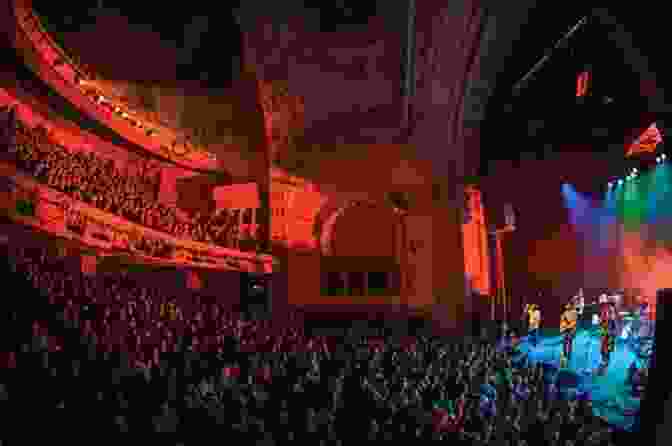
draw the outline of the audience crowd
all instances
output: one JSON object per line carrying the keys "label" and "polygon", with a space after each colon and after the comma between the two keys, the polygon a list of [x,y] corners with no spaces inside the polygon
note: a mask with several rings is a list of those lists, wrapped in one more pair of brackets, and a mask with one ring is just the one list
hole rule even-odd
{"label": "audience crowd", "polygon": [[43,127],[32,129],[26,126],[9,111],[5,110],[0,117],[4,128],[2,132],[5,150],[14,153],[14,160],[20,168],[28,172],[38,180],[76,199],[143,225],[178,237],[235,249],[255,249],[256,234],[249,230],[240,230],[237,210],[224,209],[209,215],[203,215],[199,213],[189,216],[156,200],[158,188],[157,180],[148,176],[126,175],[116,168],[112,160],[104,160],[95,154],[68,150],[52,142]]}
{"label": "audience crowd", "polygon": [[[107,426],[124,431],[166,431],[210,437],[211,433],[233,434],[269,445],[307,440],[314,444],[342,444],[350,440],[455,441],[461,444],[548,444],[553,445],[610,444],[610,429],[593,415],[588,398],[563,399],[540,367],[513,362],[510,355],[497,349],[491,340],[465,338],[452,340],[428,336],[389,337],[351,332],[341,338],[306,335],[298,317],[277,326],[269,321],[251,320],[225,303],[227,297],[209,298],[198,291],[169,289],[122,273],[82,275],[70,257],[50,256],[45,248],[5,247],[15,275],[38,290],[47,307],[58,315],[31,322],[32,338],[8,354],[5,365],[20,372],[31,364],[53,380],[88,380],[66,395],[68,386],[50,385],[45,400],[62,409],[81,410],[109,417]],[[69,351],[80,351],[77,357],[66,361]],[[8,387],[9,398],[19,391]],[[68,330],[80,336],[66,336]]]}

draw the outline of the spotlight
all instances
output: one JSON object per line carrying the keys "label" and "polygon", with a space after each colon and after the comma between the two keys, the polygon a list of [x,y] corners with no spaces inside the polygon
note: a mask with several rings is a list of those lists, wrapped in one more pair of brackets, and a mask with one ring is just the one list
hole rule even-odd
{"label": "spotlight", "polygon": [[661,154],[661,159],[664,160],[666,159],[666,154],[662,153],[664,154]]}
{"label": "spotlight", "polygon": [[608,188],[611,188],[613,186],[612,182],[608,182]]}
{"label": "spotlight", "polygon": [[657,158],[656,156],[656,161],[657,163],[661,163],[662,160],[660,156],[658,156]]}
{"label": "spotlight", "polygon": [[622,185],[623,184],[623,180],[621,179],[619,179],[618,182],[619,185]]}
{"label": "spotlight", "polygon": [[639,171],[638,170],[637,168],[633,168],[632,171],[633,174],[635,174]]}

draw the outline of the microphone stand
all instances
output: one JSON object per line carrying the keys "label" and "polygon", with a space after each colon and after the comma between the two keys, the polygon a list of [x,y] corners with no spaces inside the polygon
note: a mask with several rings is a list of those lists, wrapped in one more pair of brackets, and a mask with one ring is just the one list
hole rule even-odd
{"label": "microphone stand", "polygon": [[587,331],[585,350],[586,348],[585,360],[585,367],[579,371],[585,375],[592,375],[592,370],[590,366],[592,358],[592,354],[591,350],[592,346],[592,341],[591,337],[592,335],[591,331]]}
{"label": "microphone stand", "polygon": [[[586,334],[586,342],[584,346],[586,351],[585,356],[585,367],[579,371],[581,373],[590,376],[593,372],[591,367],[592,357],[592,348],[593,342],[592,338],[595,328],[594,319],[588,329],[584,330]],[[581,312],[585,311],[585,305]]]}

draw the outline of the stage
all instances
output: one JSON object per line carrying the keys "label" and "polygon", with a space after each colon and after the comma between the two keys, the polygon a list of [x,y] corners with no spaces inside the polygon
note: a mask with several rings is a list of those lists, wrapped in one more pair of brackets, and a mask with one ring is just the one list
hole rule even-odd
{"label": "stage", "polygon": [[558,387],[562,398],[586,397],[592,401],[595,415],[601,418],[614,427],[628,431],[632,430],[636,412],[639,410],[641,399],[632,395],[632,387],[627,383],[628,369],[634,360],[638,366],[644,362],[636,352],[636,347],[618,338],[608,369],[603,376],[597,376],[595,372],[601,362],[600,347],[600,339],[595,332],[584,329],[578,331],[573,343],[573,353],[566,369],[558,369],[563,342],[559,331],[542,330],[537,347],[532,346],[527,337],[521,338],[518,353],[512,357],[515,362],[527,360],[530,364],[543,363],[546,371],[545,376],[547,382],[554,380]]}

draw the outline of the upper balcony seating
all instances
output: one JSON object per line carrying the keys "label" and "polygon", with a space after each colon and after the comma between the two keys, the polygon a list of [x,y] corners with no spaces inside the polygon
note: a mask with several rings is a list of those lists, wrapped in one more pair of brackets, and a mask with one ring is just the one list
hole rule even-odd
{"label": "upper balcony seating", "polygon": [[128,220],[177,237],[234,249],[254,249],[257,234],[241,230],[235,213],[227,210],[211,215],[196,214],[191,219],[179,214],[176,209],[158,202],[144,191],[158,188],[158,184],[148,184],[149,179],[139,176],[128,176],[116,169],[112,160],[105,160],[92,153],[72,152],[52,142],[44,129],[31,129],[5,111],[0,121],[4,123],[2,133],[5,147],[18,167],[34,176],[37,180],[76,199],[108,212],[116,214]]}
{"label": "upper balcony seating", "polygon": [[[83,67],[81,62],[75,62],[51,37],[43,27],[38,16],[33,11],[29,1],[13,0],[13,8],[18,27],[23,37],[15,42],[19,51],[25,52],[25,45],[33,46],[30,51],[37,52],[39,61],[32,61],[40,66],[46,66],[49,74],[45,70],[40,76],[47,83],[76,106],[132,142],[139,145],[147,150],[186,167],[207,170],[219,170],[218,163],[213,154],[193,146],[190,139],[180,131],[169,127],[165,124],[150,120],[146,113],[132,110],[126,105],[109,97],[93,80],[95,76],[89,67]],[[58,81],[49,78],[52,73]]]}

